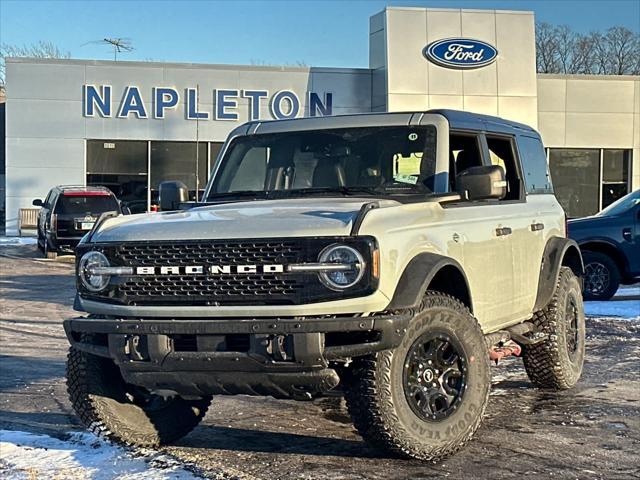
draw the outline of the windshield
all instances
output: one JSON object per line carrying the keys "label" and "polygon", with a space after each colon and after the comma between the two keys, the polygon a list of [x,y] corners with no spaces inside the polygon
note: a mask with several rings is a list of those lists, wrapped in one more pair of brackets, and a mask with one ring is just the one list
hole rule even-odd
{"label": "windshield", "polygon": [[266,134],[240,137],[233,142],[223,159],[207,197],[208,202],[222,197],[247,196],[259,198],[272,198],[272,194],[314,194],[331,193],[369,195],[390,195],[429,194],[433,192],[436,158],[436,128],[432,126],[414,127],[373,127]]}
{"label": "windshield", "polygon": [[601,211],[595,216],[614,216],[619,215],[625,213],[629,209],[636,205],[640,204],[640,190],[637,190],[619,199]]}
{"label": "windshield", "polygon": [[119,211],[118,203],[114,197],[110,195],[90,195],[86,196],[76,195],[63,195],[58,198],[55,210],[55,214],[67,214],[71,215],[80,214],[88,214],[97,215],[109,211]]}

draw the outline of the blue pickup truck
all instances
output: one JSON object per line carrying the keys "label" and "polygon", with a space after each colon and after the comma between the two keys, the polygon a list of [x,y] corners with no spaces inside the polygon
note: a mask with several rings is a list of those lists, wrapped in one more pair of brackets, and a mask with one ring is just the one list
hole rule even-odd
{"label": "blue pickup truck", "polygon": [[640,280],[640,190],[636,190],[618,200],[594,216],[568,221],[568,235],[578,243],[583,253],[585,268],[583,295],[586,300],[608,300],[614,295],[620,284],[630,284]]}

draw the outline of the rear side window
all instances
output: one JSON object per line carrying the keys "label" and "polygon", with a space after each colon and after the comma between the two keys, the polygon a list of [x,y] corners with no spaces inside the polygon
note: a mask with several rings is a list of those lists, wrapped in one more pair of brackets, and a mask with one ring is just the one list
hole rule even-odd
{"label": "rear side window", "polygon": [[521,182],[518,171],[514,154],[514,150],[512,144],[512,137],[506,137],[487,135],[486,137],[490,158],[491,164],[499,166],[503,169],[507,183],[507,193],[503,200],[506,201],[521,199]]}
{"label": "rear side window", "polygon": [[529,194],[536,194],[553,193],[553,190],[546,157],[542,143],[538,138],[526,136],[518,136],[518,144],[524,172],[526,191]]}
{"label": "rear side window", "polygon": [[56,203],[55,214],[68,214],[72,215],[79,214],[100,214],[109,211],[119,211],[116,199],[110,195],[89,195],[85,196],[77,195],[61,195]]}

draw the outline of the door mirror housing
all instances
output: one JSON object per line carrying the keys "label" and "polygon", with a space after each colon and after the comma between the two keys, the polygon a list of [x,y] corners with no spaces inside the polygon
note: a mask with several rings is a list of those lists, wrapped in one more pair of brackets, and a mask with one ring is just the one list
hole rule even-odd
{"label": "door mirror housing", "polygon": [[179,210],[181,204],[189,200],[188,190],[186,185],[182,182],[178,181],[166,181],[159,184],[159,195],[160,211],[172,211]]}
{"label": "door mirror housing", "polygon": [[456,184],[458,193],[465,199],[472,201],[476,200],[501,199],[505,197],[507,192],[507,184],[502,166],[492,165],[490,166],[477,166],[468,168],[456,176]]}
{"label": "door mirror housing", "polygon": [[38,207],[43,207],[44,205],[43,201],[40,199],[35,199],[32,201],[32,205]]}

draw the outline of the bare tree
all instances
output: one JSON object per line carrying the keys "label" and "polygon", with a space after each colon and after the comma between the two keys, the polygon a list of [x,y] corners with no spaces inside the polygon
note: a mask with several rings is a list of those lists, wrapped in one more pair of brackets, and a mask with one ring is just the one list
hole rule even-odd
{"label": "bare tree", "polygon": [[561,73],[567,73],[571,70],[573,62],[573,54],[575,47],[576,34],[566,25],[555,27],[557,46],[558,67]]}
{"label": "bare tree", "polygon": [[637,73],[638,58],[640,55],[640,36],[626,28],[617,26],[609,29],[604,36],[609,54],[610,61],[609,73],[619,75],[632,74]]}
{"label": "bare tree", "polygon": [[70,53],[62,51],[50,41],[40,41],[35,44],[29,45],[19,46],[4,44],[0,44],[0,87],[4,88],[6,68],[5,63],[5,59],[9,57],[51,58],[70,58]]}
{"label": "bare tree", "polygon": [[557,33],[554,26],[545,22],[541,22],[536,25],[536,37],[535,41],[536,47],[536,53],[537,71],[541,73],[556,73],[558,70],[558,48]]}
{"label": "bare tree", "polygon": [[588,74],[602,74],[613,75],[636,74],[640,73],[640,35],[624,27],[619,26],[613,27],[604,32],[592,32],[588,34],[578,34],[566,26],[554,26],[543,22],[536,25],[536,53],[537,71],[541,73]]}

